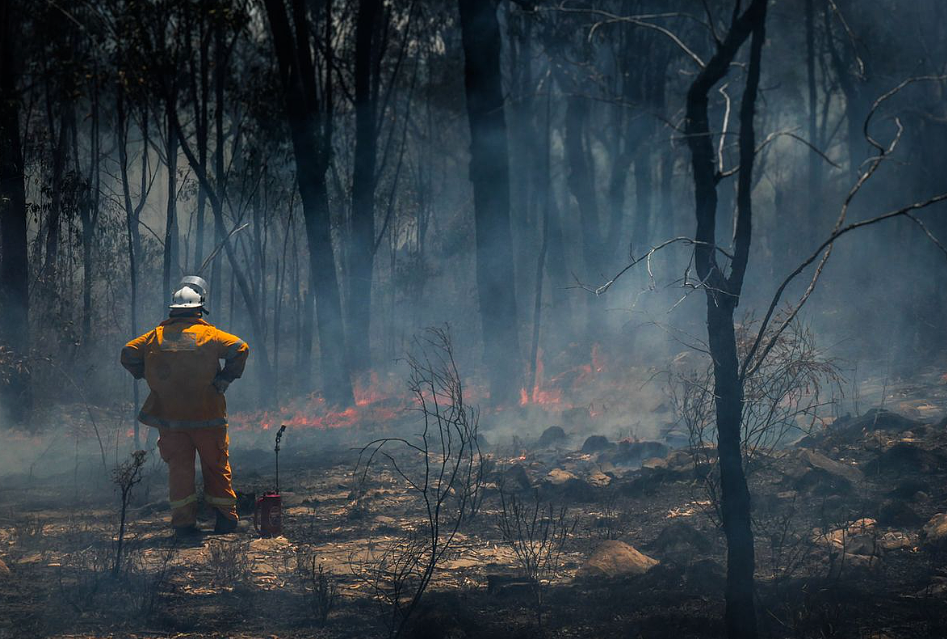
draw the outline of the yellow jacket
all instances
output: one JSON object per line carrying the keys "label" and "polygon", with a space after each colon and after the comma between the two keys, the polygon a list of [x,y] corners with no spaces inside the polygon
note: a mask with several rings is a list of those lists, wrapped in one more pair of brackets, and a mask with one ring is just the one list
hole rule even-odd
{"label": "yellow jacket", "polygon": [[[137,379],[145,378],[151,391],[138,416],[139,421],[153,427],[176,429],[187,429],[223,426],[227,424],[225,396],[218,390],[242,375],[250,349],[240,338],[222,331],[198,317],[172,317],[151,331],[129,342],[121,351],[121,364]],[[226,362],[222,370],[219,362],[222,358]]]}

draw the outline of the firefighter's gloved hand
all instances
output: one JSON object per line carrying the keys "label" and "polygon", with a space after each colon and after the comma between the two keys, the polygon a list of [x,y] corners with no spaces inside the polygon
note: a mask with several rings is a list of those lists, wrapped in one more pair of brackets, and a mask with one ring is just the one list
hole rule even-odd
{"label": "firefighter's gloved hand", "polygon": [[214,386],[220,394],[224,394],[229,386],[230,382],[219,377],[214,379],[213,384]]}

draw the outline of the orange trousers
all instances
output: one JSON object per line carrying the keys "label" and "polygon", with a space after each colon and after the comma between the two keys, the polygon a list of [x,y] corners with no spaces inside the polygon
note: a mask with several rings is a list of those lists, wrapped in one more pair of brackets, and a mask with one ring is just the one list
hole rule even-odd
{"label": "orange trousers", "polygon": [[221,427],[179,430],[159,429],[158,447],[162,458],[168,465],[169,475],[169,499],[172,512],[172,525],[177,528],[196,524],[198,509],[195,481],[195,451],[199,455],[204,485],[204,501],[230,519],[237,520],[236,495],[232,488],[232,477],[228,453],[229,439],[226,426]]}

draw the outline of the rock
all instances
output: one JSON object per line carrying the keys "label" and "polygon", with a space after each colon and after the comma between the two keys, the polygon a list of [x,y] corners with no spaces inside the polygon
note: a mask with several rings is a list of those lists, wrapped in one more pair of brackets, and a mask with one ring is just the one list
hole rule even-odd
{"label": "rock", "polygon": [[537,442],[537,446],[543,448],[551,447],[564,442],[567,438],[567,437],[562,427],[558,426],[553,426],[545,429]]}
{"label": "rock", "polygon": [[690,557],[697,553],[708,553],[712,547],[710,539],[688,522],[678,519],[669,524],[659,533],[657,537],[648,547],[649,551],[662,556],[679,556]]}
{"label": "rock", "polygon": [[668,455],[669,449],[667,445],[660,442],[648,441],[641,441],[623,440],[618,443],[618,449],[611,460],[615,463],[629,465],[640,464],[643,460],[656,457],[664,458]]}
{"label": "rock", "polygon": [[890,433],[899,433],[923,426],[921,422],[914,420],[884,409],[871,409],[861,416],[850,419],[839,419],[827,429],[830,437],[835,438],[839,436],[843,438],[858,437],[865,433],[878,430]]}
{"label": "rock", "polygon": [[913,548],[917,538],[908,533],[900,531],[891,531],[882,535],[879,540],[879,544],[884,550],[889,551],[905,548]]}
{"label": "rock", "polygon": [[828,546],[831,550],[844,551],[848,555],[870,556],[879,554],[880,548],[875,530],[877,521],[870,518],[863,518],[850,523],[847,527],[833,530],[826,534],[816,531],[813,541],[821,545]]}
{"label": "rock", "polygon": [[556,468],[549,472],[542,483],[543,495],[549,498],[562,498],[580,501],[593,501],[596,497],[596,491],[590,483],[577,477],[571,472]]}
{"label": "rock", "polygon": [[592,486],[599,488],[603,488],[609,485],[612,481],[612,477],[600,471],[594,471],[588,475],[588,483]]}
{"label": "rock", "polygon": [[665,458],[666,468],[679,472],[686,472],[691,471],[695,468],[693,455],[688,450],[676,450],[669,453]]}
{"label": "rock", "polygon": [[893,473],[897,475],[935,471],[943,467],[947,460],[942,454],[925,448],[916,442],[899,441],[891,446],[875,459],[866,465],[866,470],[871,474]]}
{"label": "rock", "polygon": [[924,523],[924,518],[917,513],[913,508],[903,501],[897,500],[888,500],[883,503],[879,511],[878,518],[878,522],[884,526],[895,527],[918,527]]}
{"label": "rock", "polygon": [[501,598],[522,597],[529,597],[534,596],[535,590],[535,584],[527,579],[508,575],[492,574],[487,574],[487,591],[491,594]]}
{"label": "rock", "polygon": [[615,444],[609,442],[606,437],[599,435],[593,435],[588,437],[582,445],[581,452],[585,454],[600,452],[615,447]]}
{"label": "rock", "polygon": [[864,480],[864,474],[854,466],[833,460],[826,456],[813,450],[805,449],[797,449],[786,458],[783,472],[792,482],[792,486],[798,490],[805,490],[824,495],[847,491]]}
{"label": "rock", "polygon": [[555,468],[548,473],[546,477],[546,481],[553,485],[558,486],[564,485],[571,480],[576,480],[577,478],[574,474],[559,468]]}
{"label": "rock", "polygon": [[644,460],[641,464],[642,468],[651,469],[664,469],[668,468],[668,463],[666,459],[655,457]]}
{"label": "rock", "polygon": [[837,561],[837,570],[842,571],[865,573],[874,572],[881,569],[883,561],[880,554],[875,554],[871,555],[854,553],[845,553],[843,557]]}
{"label": "rock", "polygon": [[4,561],[0,558],[0,578],[8,577],[12,574],[10,570]]}
{"label": "rock", "polygon": [[935,515],[922,527],[921,538],[924,542],[925,546],[936,549],[943,549],[947,548],[947,514],[941,513]]}
{"label": "rock", "polygon": [[528,474],[523,466],[519,464],[514,464],[503,471],[497,483],[501,490],[516,492],[531,489],[531,484]]}
{"label": "rock", "polygon": [[581,577],[615,577],[631,575],[640,575],[645,573],[660,562],[641,553],[632,546],[624,542],[616,540],[606,540],[596,548],[592,554],[580,568],[577,574]]}
{"label": "rock", "polygon": [[800,451],[800,458],[812,468],[824,471],[829,474],[841,477],[853,484],[860,483],[864,478],[863,473],[855,466],[833,460],[823,454],[813,451]]}
{"label": "rock", "polygon": [[919,494],[924,494],[930,490],[930,484],[925,480],[913,478],[904,480],[897,484],[894,489],[888,493],[888,497],[896,499],[912,500],[917,499]]}

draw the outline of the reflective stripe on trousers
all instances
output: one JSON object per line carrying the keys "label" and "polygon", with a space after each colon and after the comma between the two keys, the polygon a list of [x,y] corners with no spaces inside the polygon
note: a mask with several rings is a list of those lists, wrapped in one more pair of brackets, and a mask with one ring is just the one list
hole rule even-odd
{"label": "reflective stripe on trousers", "polygon": [[204,501],[231,519],[237,519],[236,496],[232,488],[229,460],[229,439],[226,427],[186,430],[159,429],[160,436],[158,446],[162,458],[168,464],[169,476],[169,501],[172,508],[172,525],[176,527],[194,525],[197,518],[197,499],[195,485],[195,453],[199,455],[204,483]]}

